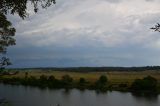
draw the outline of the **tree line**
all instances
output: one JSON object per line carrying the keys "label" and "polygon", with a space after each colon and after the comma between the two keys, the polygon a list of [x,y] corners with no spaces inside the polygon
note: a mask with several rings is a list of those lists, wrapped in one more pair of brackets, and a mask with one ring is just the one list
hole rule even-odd
{"label": "tree line", "polygon": [[37,68],[23,68],[17,69],[19,68],[7,69],[10,70],[18,70],[16,71],[22,70],[24,71],[27,70],[25,71],[30,70],[41,70],[46,71],[50,70],[55,71],[62,71],[77,72],[99,72],[114,71],[123,71],[121,72],[126,71],[142,71],[151,70],[155,70],[159,71],[160,70],[160,66],[146,66],[142,67],[71,67],[59,68],[51,67],[45,68],[41,67]]}
{"label": "tree line", "polygon": [[78,81],[74,81],[73,78],[68,75],[65,75],[60,78],[62,79],[56,79],[53,75],[46,77],[48,76],[42,75],[38,78],[37,78],[33,76],[29,76],[28,78],[28,73],[26,73],[24,78],[15,77],[11,78],[0,77],[0,82],[6,84],[18,85],[33,86],[42,88],[46,88],[46,87],[55,89],[64,88],[75,88],[84,89],[89,88],[87,89],[92,89],[97,88],[95,89],[105,90],[107,87],[108,78],[104,75],[101,75],[98,80],[94,83],[91,83],[84,78],[82,76]]}
{"label": "tree line", "polygon": [[149,76],[145,77],[142,79],[135,79],[132,83],[131,85],[123,84],[118,84],[116,87],[109,83],[107,76],[103,75],[102,75],[94,82],[90,82],[88,81],[84,78],[83,77],[79,78],[79,80],[74,81],[73,78],[68,75],[64,75],[60,78],[62,79],[56,79],[53,75],[49,76],[42,75],[38,78],[37,78],[33,76],[28,76],[28,75],[27,71],[24,78],[17,77],[9,78],[1,76],[0,79],[0,83],[7,84],[18,85],[31,86],[43,88],[48,88],[46,87],[53,89],[57,89],[64,88],[69,89],[73,88],[84,89],[92,89],[100,91],[115,90],[125,91],[129,91],[143,93],[147,92],[152,93],[158,93],[159,90],[158,85],[157,79],[156,79],[153,77]]}

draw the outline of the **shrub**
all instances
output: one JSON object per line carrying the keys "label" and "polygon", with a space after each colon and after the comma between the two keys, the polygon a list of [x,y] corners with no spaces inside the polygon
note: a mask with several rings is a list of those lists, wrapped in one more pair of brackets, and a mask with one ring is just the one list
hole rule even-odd
{"label": "shrub", "polygon": [[105,75],[101,75],[97,81],[96,82],[94,86],[92,87],[102,91],[106,91],[107,89],[107,88],[106,84],[108,80],[106,76]]}
{"label": "shrub", "polygon": [[79,83],[82,84],[86,83],[86,80],[85,79],[81,77],[79,80]]}
{"label": "shrub", "polygon": [[50,77],[49,75],[48,81],[50,82],[54,82],[55,80],[55,78],[52,74]]}
{"label": "shrub", "polygon": [[146,76],[148,77],[144,77],[143,79],[137,79],[133,82],[131,86],[131,90],[138,91],[155,91],[157,87],[157,80],[154,78],[150,76]]}
{"label": "shrub", "polygon": [[105,75],[101,75],[99,78],[98,82],[102,84],[106,84],[108,80],[106,76]]}
{"label": "shrub", "polygon": [[28,72],[25,72],[25,79],[29,78],[28,77]]}
{"label": "shrub", "polygon": [[27,79],[27,85],[36,86],[38,81],[36,78],[37,77],[31,76]]}
{"label": "shrub", "polygon": [[48,77],[48,81],[47,84],[48,82],[48,87],[51,88],[55,88],[57,85],[57,81],[54,76],[53,77],[52,75]]}
{"label": "shrub", "polygon": [[63,76],[62,77],[62,81],[61,79],[62,85],[62,86],[67,87],[68,87],[68,84],[69,86],[72,82],[73,80],[69,75],[65,75]]}

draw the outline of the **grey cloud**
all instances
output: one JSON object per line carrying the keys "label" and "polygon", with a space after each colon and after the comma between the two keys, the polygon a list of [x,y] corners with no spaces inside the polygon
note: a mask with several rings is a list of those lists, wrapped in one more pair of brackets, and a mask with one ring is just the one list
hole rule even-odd
{"label": "grey cloud", "polygon": [[[156,65],[157,62],[155,61],[160,51],[152,49],[152,53],[150,50],[140,47],[137,45],[127,45],[124,47],[125,46],[113,48],[98,47],[100,48],[95,49],[95,47],[90,47],[90,49],[87,49],[87,47],[83,47],[75,48],[77,47],[69,48],[61,48],[57,47],[53,48],[51,46],[46,48],[42,48],[32,47],[33,48],[28,47],[20,49],[16,49],[14,48],[10,49],[9,53],[8,55],[13,58],[11,58],[13,62],[14,63],[12,67],[48,67],[46,66],[53,67],[60,67],[79,66],[129,66],[136,65],[134,66],[143,65],[152,65],[150,64]],[[18,54],[20,55],[15,55]],[[138,62],[137,60],[138,57]]]}
{"label": "grey cloud", "polygon": [[147,13],[149,14],[145,14],[141,16],[139,16],[139,17],[141,24],[152,25],[150,24],[158,23],[160,21],[159,16],[160,18],[160,12],[158,13],[149,13],[151,14]]}
{"label": "grey cloud", "polygon": [[154,1],[156,0],[147,0],[145,1],[150,2]]}
{"label": "grey cloud", "polygon": [[110,3],[118,3],[124,0],[103,0]]}
{"label": "grey cloud", "polygon": [[[49,8],[29,17],[24,20],[19,19],[12,16],[7,16],[12,20],[13,24],[17,29],[16,37],[17,45],[8,49],[8,54],[13,61],[13,67],[19,67],[60,66],[120,66],[143,65],[157,65],[160,61],[159,56],[160,40],[159,33],[152,32],[149,28],[157,22],[158,22],[160,16],[159,12],[154,12],[159,10],[156,4],[153,1],[153,8],[149,8],[152,10],[146,10],[148,4],[144,9],[142,5],[138,9],[133,6],[127,0],[123,0],[124,4],[118,2],[122,2],[122,0],[105,0],[105,1],[109,3],[104,3],[104,0],[100,1],[94,0],[88,0],[80,1],[70,0],[68,1],[61,0],[54,6]],[[134,3],[140,4],[138,0],[133,1]],[[141,1],[142,4],[146,3],[145,1]],[[116,4],[111,4],[111,2]]]}

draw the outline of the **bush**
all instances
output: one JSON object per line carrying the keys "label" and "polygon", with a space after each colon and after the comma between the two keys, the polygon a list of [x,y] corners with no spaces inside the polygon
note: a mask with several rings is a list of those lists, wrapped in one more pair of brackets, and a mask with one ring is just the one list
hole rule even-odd
{"label": "bush", "polygon": [[36,77],[32,76],[30,76],[27,80],[26,84],[28,85],[35,86],[37,85],[38,79],[37,81]]}
{"label": "bush", "polygon": [[55,78],[52,74],[50,77],[49,75],[48,81],[50,82],[54,82],[55,80]]}
{"label": "bush", "polygon": [[72,82],[73,80],[69,75],[65,75],[63,76],[62,77],[62,81],[61,79],[62,85],[62,86],[67,87],[68,87],[68,84],[69,86]]}
{"label": "bush", "polygon": [[143,85],[145,89],[151,90],[155,90],[157,87],[157,80],[154,78],[150,76],[148,76],[144,78],[143,81]]}
{"label": "bush", "polygon": [[47,81],[47,76],[43,75],[41,75],[39,80],[42,82],[42,83]]}
{"label": "bush", "polygon": [[50,75],[52,76],[49,76],[48,81],[48,87],[51,88],[55,88],[57,85],[56,81],[57,81],[54,76]]}
{"label": "bush", "polygon": [[127,88],[127,84],[119,84],[119,87],[122,88]]}
{"label": "bush", "polygon": [[157,80],[154,78],[150,76],[146,76],[148,77],[144,77],[143,79],[137,79],[133,82],[131,86],[131,90],[138,91],[156,91],[157,85]]}
{"label": "bush", "polygon": [[25,79],[29,78],[28,77],[28,72],[25,72]]}
{"label": "bush", "polygon": [[102,84],[106,84],[108,80],[106,76],[105,75],[101,75],[99,78],[98,82]]}
{"label": "bush", "polygon": [[106,76],[105,75],[101,75],[97,81],[96,82],[94,86],[92,87],[102,91],[106,91],[107,90],[107,86],[106,85],[108,80]]}
{"label": "bush", "polygon": [[80,78],[79,80],[79,84],[83,84],[87,82],[86,81],[84,78]]}

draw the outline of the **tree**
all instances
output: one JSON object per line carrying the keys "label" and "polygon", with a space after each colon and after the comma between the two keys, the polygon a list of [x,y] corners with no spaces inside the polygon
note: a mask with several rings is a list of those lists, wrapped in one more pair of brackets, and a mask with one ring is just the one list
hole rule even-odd
{"label": "tree", "polygon": [[152,30],[160,32],[160,24],[158,22],[156,26],[155,24],[155,26],[151,28]]}
{"label": "tree", "polygon": [[137,79],[133,82],[131,86],[131,90],[136,91],[144,92],[145,91],[153,91],[151,92],[156,91],[158,82],[157,81],[156,79],[150,76],[146,76],[148,77],[144,77],[143,79]]}
{"label": "tree", "polygon": [[73,80],[69,75],[64,75],[63,77],[62,75],[62,80],[61,80],[63,84],[63,86],[67,87],[67,86],[71,84]]}
{"label": "tree", "polygon": [[97,80],[95,84],[95,88],[101,90],[101,91],[105,91],[107,89],[107,85],[106,87],[108,79],[107,78],[105,75],[101,75],[98,80]]}
{"label": "tree", "polygon": [[41,75],[39,81],[40,79],[40,81],[42,84],[47,82],[47,76],[43,75]]}
{"label": "tree", "polygon": [[46,8],[53,4],[55,4],[55,0],[0,0],[0,60],[1,58],[0,63],[0,67],[1,71],[5,66],[12,64],[11,63],[8,58],[3,55],[6,54],[7,48],[8,46],[15,45],[15,41],[14,37],[16,30],[14,27],[13,28],[11,22],[7,20],[6,15],[9,14],[13,14],[11,15],[17,14],[23,19],[29,15],[26,11],[27,9],[27,5],[30,1],[31,5],[33,5],[35,14],[37,11],[38,13],[38,7]]}
{"label": "tree", "polygon": [[0,61],[0,72],[3,71],[4,67],[12,64],[11,63],[9,60],[9,59],[10,58],[2,57]]}
{"label": "tree", "polygon": [[56,84],[57,79],[52,75],[50,76],[49,76],[47,80],[48,86],[49,88],[53,88],[56,87],[57,82]]}
{"label": "tree", "polygon": [[79,84],[82,85],[85,83],[86,83],[86,82],[85,78],[82,78],[82,76],[79,80]]}
{"label": "tree", "polygon": [[51,5],[56,3],[55,0],[1,0],[0,3],[0,12],[5,15],[10,14],[14,14],[12,15],[17,14],[23,19],[28,15],[26,11],[27,9],[27,3],[29,3],[29,2],[33,5],[34,9],[35,13],[36,12],[38,11],[38,7],[41,6],[42,8],[46,8],[50,6]]}
{"label": "tree", "polygon": [[25,79],[29,78],[28,77],[28,72],[25,72]]}
{"label": "tree", "polygon": [[102,84],[106,84],[108,80],[106,76],[105,75],[101,75],[98,81],[98,82]]}
{"label": "tree", "polygon": [[0,13],[0,68],[2,72],[2,69],[6,66],[11,64],[12,63],[8,60],[10,59],[4,56],[4,55],[7,51],[7,47],[13,45],[15,45],[15,39],[12,37],[14,36],[16,31],[15,28],[13,28],[11,23],[9,22],[4,14]]}
{"label": "tree", "polygon": [[49,75],[48,81],[50,82],[54,82],[56,80],[54,76],[52,74],[50,77]]}

